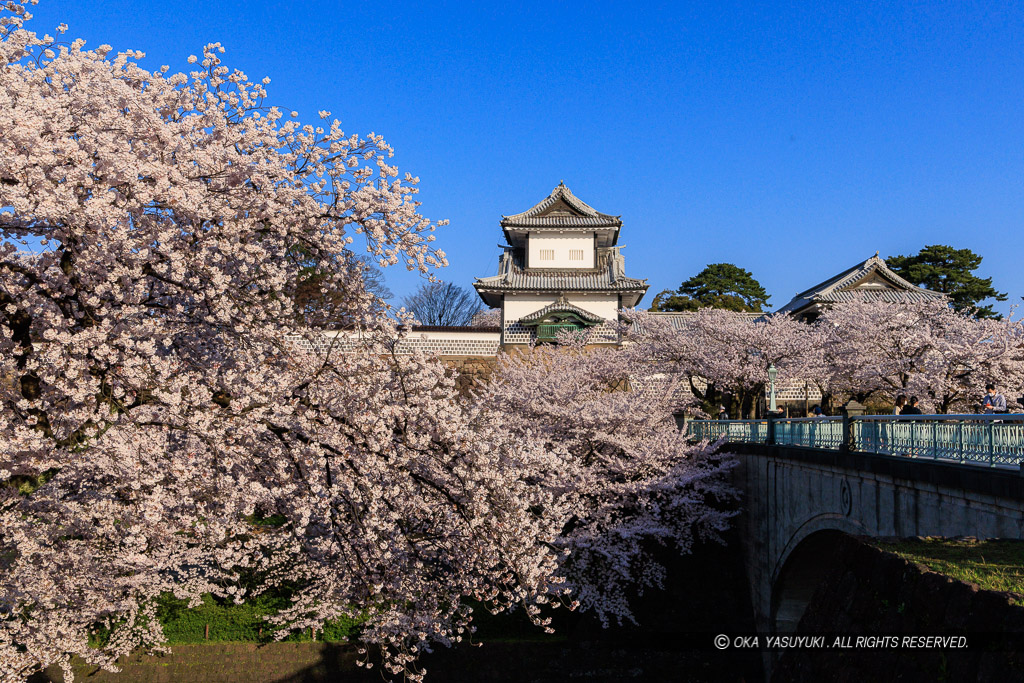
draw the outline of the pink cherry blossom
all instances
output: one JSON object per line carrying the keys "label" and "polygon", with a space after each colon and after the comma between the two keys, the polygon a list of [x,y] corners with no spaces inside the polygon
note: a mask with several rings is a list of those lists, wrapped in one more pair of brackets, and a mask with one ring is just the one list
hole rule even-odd
{"label": "pink cherry blossom", "polygon": [[[381,136],[345,135],[337,121],[313,129],[265,107],[264,85],[222,64],[217,43],[203,49],[201,66],[189,74],[149,72],[137,65],[138,52],[87,51],[82,40],[59,46],[24,29],[20,6],[8,5],[0,17],[0,296],[0,567],[0,681],[14,681],[54,662],[66,668],[72,654],[111,670],[118,656],[164,643],[153,600],[165,591],[196,603],[204,592],[239,601],[286,583],[300,587],[295,603],[274,618],[281,637],[343,614],[366,614],[365,641],[382,646],[389,669],[401,672],[427,643],[457,641],[471,628],[467,597],[496,609],[536,605],[564,595],[558,535],[566,517],[551,492],[534,485],[530,474],[551,458],[543,443],[518,440],[457,402],[452,380],[437,361],[391,354],[398,332],[363,287],[348,250],[353,234],[380,263],[402,262],[425,273],[445,261],[431,245],[435,224],[418,214],[415,179],[387,163],[393,152]],[[299,328],[289,293],[310,261],[331,291],[343,292],[346,318],[369,331],[362,346],[347,352]],[[313,338],[316,351],[309,354],[286,340],[298,336]],[[39,255],[19,250],[28,238],[45,246]],[[254,525],[254,517],[279,515],[279,526]],[[94,649],[88,638],[106,628],[110,638]],[[38,488],[20,496],[18,482]]]}
{"label": "pink cherry blossom", "polygon": [[[719,539],[735,512],[735,493],[727,482],[727,472],[734,463],[730,456],[713,454],[708,447],[691,445],[674,420],[676,377],[650,382],[650,349],[640,340],[623,350],[612,347],[588,348],[584,337],[501,357],[499,365],[476,399],[483,419],[502,426],[520,442],[541,441],[548,459],[529,474],[532,480],[549,495],[565,524],[553,545],[569,554],[565,565],[567,584],[584,608],[593,610],[602,621],[632,619],[626,593],[632,587],[661,586],[665,571],[650,552],[652,540],[686,554],[698,540]],[[536,513],[544,518],[552,512],[542,508]]]}

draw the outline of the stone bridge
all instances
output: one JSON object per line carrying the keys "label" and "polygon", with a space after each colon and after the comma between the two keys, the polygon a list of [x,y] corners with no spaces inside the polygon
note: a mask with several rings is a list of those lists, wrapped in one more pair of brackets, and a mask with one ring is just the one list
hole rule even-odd
{"label": "stone bridge", "polygon": [[739,524],[754,611],[759,633],[768,634],[793,632],[812,595],[820,575],[831,560],[830,550],[842,534],[876,537],[931,536],[1024,539],[1024,476],[1016,470],[864,453],[780,445],[731,444],[726,448],[739,454],[739,464],[734,471],[735,482],[744,492],[744,508]]}

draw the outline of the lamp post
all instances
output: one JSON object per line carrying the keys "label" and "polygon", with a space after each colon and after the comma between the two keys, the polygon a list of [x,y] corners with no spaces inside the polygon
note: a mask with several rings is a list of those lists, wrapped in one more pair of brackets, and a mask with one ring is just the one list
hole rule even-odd
{"label": "lamp post", "polygon": [[774,414],[777,410],[776,402],[775,385],[778,373],[773,363],[769,365],[767,370],[770,387],[770,396],[769,411]]}

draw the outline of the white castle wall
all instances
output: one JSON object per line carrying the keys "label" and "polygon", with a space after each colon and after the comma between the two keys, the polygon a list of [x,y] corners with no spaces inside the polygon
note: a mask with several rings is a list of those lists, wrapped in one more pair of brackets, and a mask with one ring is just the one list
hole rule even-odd
{"label": "white castle wall", "polygon": [[[518,320],[555,302],[559,298],[555,295],[505,294],[503,316],[504,344],[528,344],[533,340],[535,329],[520,324]],[[602,318],[606,321],[588,329],[592,343],[617,343],[619,339],[616,323],[618,319],[618,295],[577,293],[566,297],[567,302]]]}
{"label": "white castle wall", "polygon": [[[504,322],[510,323],[539,310],[557,300],[559,296],[551,294],[545,295],[523,294],[506,294],[504,300]],[[604,319],[613,321],[618,319],[618,296],[605,294],[589,294],[575,293],[565,297],[568,302]]]}
{"label": "white castle wall", "polygon": [[[591,269],[595,267],[595,239],[592,233],[581,236],[578,232],[564,235],[540,235],[532,233],[528,236],[527,267],[533,269],[555,268],[560,269],[567,269],[578,268]],[[551,250],[554,256],[553,260],[541,260],[540,250]],[[582,260],[570,260],[570,250],[582,250]]]}
{"label": "white castle wall", "polygon": [[[416,351],[421,351],[431,355],[444,356],[496,356],[500,346],[500,331],[471,331],[461,330],[419,331],[413,330],[400,340],[396,349],[397,354],[411,354]],[[354,349],[359,339],[359,333],[350,331],[325,331],[322,336],[311,341],[300,335],[289,335],[288,340],[304,348],[314,348],[324,351],[332,347],[343,352]]]}
{"label": "white castle wall", "polygon": [[[504,344],[528,344],[535,339],[535,328],[527,327],[516,321],[504,323]],[[589,343],[610,344],[619,342],[619,337],[616,325],[608,320],[587,329]]]}

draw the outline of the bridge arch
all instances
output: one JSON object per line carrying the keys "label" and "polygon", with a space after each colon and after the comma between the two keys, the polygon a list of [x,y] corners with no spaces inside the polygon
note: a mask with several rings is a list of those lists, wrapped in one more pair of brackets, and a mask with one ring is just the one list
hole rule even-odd
{"label": "bridge arch", "polygon": [[794,632],[810,601],[822,577],[830,567],[841,539],[849,535],[864,535],[867,530],[855,520],[840,514],[828,513],[819,515],[803,523],[787,542],[772,571],[769,624],[773,632],[783,634]]}

